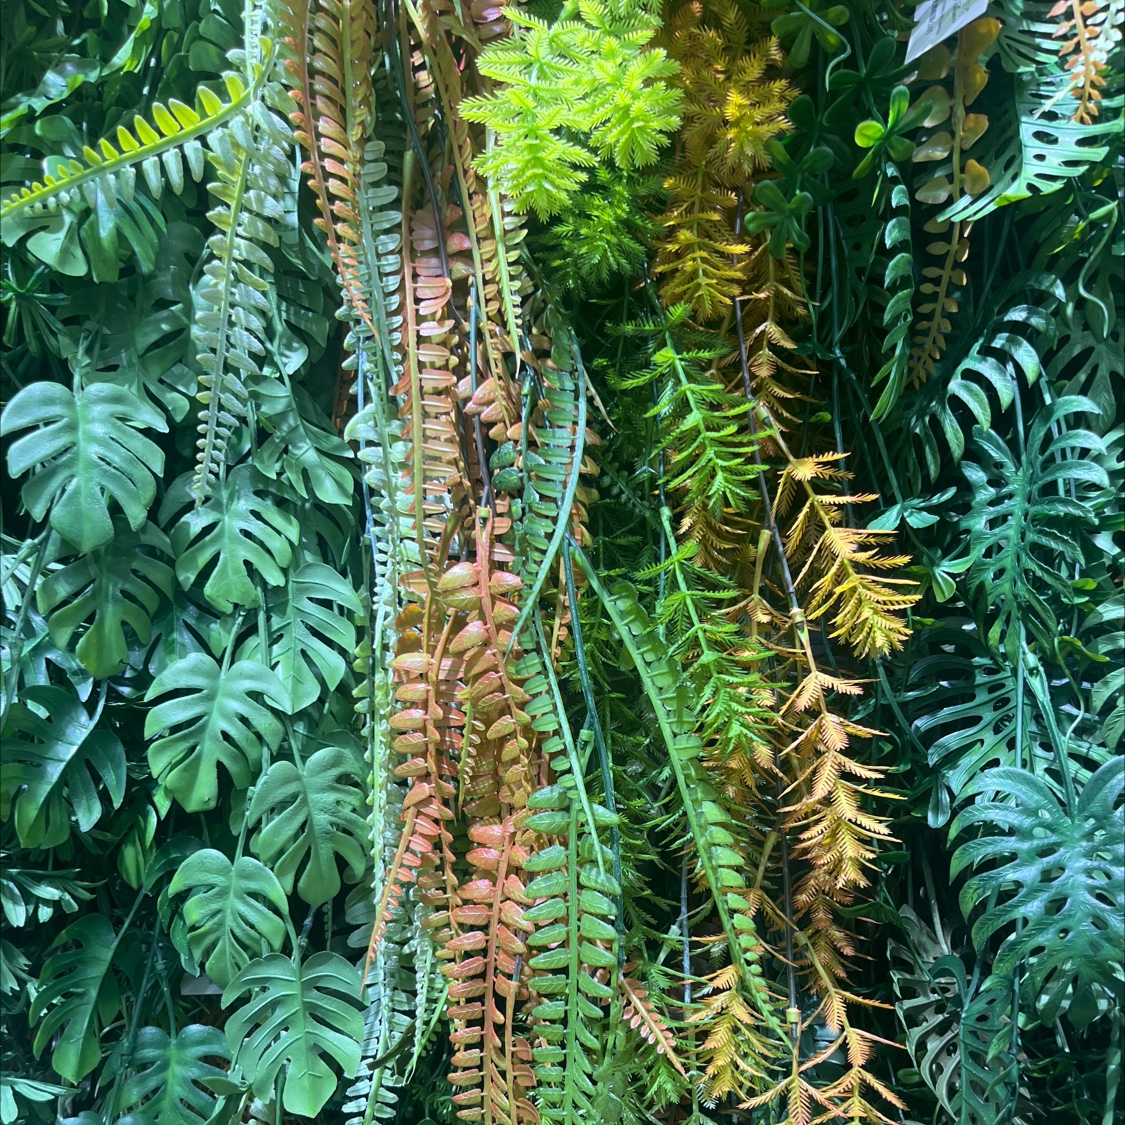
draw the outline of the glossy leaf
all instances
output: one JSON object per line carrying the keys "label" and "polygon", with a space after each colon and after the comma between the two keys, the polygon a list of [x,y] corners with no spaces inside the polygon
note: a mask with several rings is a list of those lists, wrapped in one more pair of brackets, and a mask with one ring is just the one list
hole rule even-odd
{"label": "glossy leaf", "polygon": [[148,749],[148,760],[153,773],[189,812],[213,808],[218,797],[218,765],[222,765],[237,788],[245,789],[253,781],[261,765],[263,746],[276,750],[282,735],[282,725],[271,709],[285,710],[286,692],[274,674],[253,660],[221,665],[202,652],[187,656],[167,668],[153,682],[145,698],[159,701],[146,717],[145,737],[153,739]]}
{"label": "glossy leaf", "polygon": [[314,907],[333,899],[340,889],[337,855],[348,864],[354,878],[362,875],[365,865],[365,838],[367,834],[356,759],[352,753],[339,746],[325,746],[299,765],[285,761],[275,762],[257,784],[247,815],[250,824],[259,826],[250,843],[258,857],[271,869],[288,894],[295,886],[301,898]]}
{"label": "glossy leaf", "polygon": [[22,487],[23,500],[34,519],[41,520],[49,515],[51,526],[83,553],[108,543],[114,535],[108,500],[117,502],[134,532],[141,528],[156,494],[155,474],[163,472],[164,452],[142,431],[149,429],[164,432],[168,427],[162,415],[124,388],[98,382],[74,394],[68,388],[43,381],[27,387],[10,401],[0,419],[0,427],[5,435],[34,426],[41,428],[14,441],[8,451],[8,471],[17,478],[36,466],[40,471]]}
{"label": "glossy leaf", "polygon": [[[171,542],[176,558],[176,576],[185,590],[191,586],[205,569],[209,570],[203,589],[208,600],[219,612],[228,612],[236,605],[257,606],[260,599],[254,576],[258,576],[267,586],[281,586],[292,557],[292,546],[298,538],[297,522],[290,514],[278,507],[251,466],[243,465],[232,470],[221,485],[205,503],[186,512],[171,528]],[[182,477],[170,489],[161,510],[163,520],[190,500],[190,478]]]}
{"label": "glossy leaf", "polygon": [[50,638],[62,648],[67,647],[75,631],[85,626],[75,649],[79,660],[96,679],[121,673],[130,656],[130,636],[126,631],[127,625],[137,645],[146,646],[152,637],[152,617],[164,597],[171,596],[173,569],[164,561],[171,549],[167,539],[153,524],[145,524],[139,532],[132,532],[120,517],[111,543],[75,560],[49,576],[37,590],[38,608],[49,617]]}
{"label": "glossy leaf", "polygon": [[121,741],[109,730],[97,729],[88,711],[67,688],[42,686],[25,689],[23,701],[13,705],[4,732],[5,751],[0,771],[0,789],[5,819],[11,815],[22,846],[29,848],[54,848],[70,839],[72,824],[81,832],[89,832],[104,814],[99,782],[114,809],[120,805],[126,788],[126,760]]}
{"label": "glossy leaf", "polygon": [[51,1065],[58,1074],[72,1082],[78,1082],[96,1068],[101,1058],[100,1033],[117,1017],[121,1002],[120,988],[112,968],[118,937],[110,921],[101,915],[93,913],[68,926],[55,940],[55,947],[66,946],[73,942],[75,947],[53,953],[44,963],[37,994],[29,1012],[30,1018],[37,1026],[33,1048],[37,1055],[52,1043]]}
{"label": "glossy leaf", "polygon": [[212,848],[193,852],[183,861],[169,885],[168,893],[172,897],[188,891],[188,897],[181,908],[187,948],[180,951],[223,988],[253,959],[280,948],[284,940],[288,918],[287,899],[277,879],[268,868],[250,857],[242,856],[233,863],[223,854]]}
{"label": "glossy leaf", "polygon": [[259,1096],[269,1097],[279,1073],[284,1073],[282,1103],[288,1112],[314,1118],[336,1090],[337,1078],[326,1061],[331,1058],[347,1077],[354,1077],[359,1064],[363,1023],[360,978],[354,967],[337,954],[321,952],[302,962],[275,954],[256,960],[240,971],[223,994],[224,1007],[245,996],[226,1027],[235,1063],[253,1077],[253,1085]]}
{"label": "glossy leaf", "polygon": [[207,1058],[224,1059],[228,1056],[226,1038],[219,1029],[194,1023],[180,1029],[173,1038],[161,1028],[151,1027],[140,1028],[131,1060],[136,1069],[122,1084],[120,1105],[134,1114],[141,1113],[162,1125],[199,1125],[199,1121],[209,1119],[216,1106],[216,1098],[205,1086],[206,1081],[224,1076],[225,1070],[203,1060]]}
{"label": "glossy leaf", "polygon": [[959,898],[967,918],[978,903],[995,893],[996,905],[973,923],[973,938],[978,947],[999,930],[1004,936],[996,958],[997,971],[1006,972],[1022,966],[1027,973],[1026,990],[1045,1020],[1052,1021],[1073,1004],[1088,1010],[1092,1007],[1084,994],[1100,987],[1119,992],[1125,893],[1125,759],[1117,756],[1094,773],[1068,810],[1050,788],[1028,771],[1001,768],[983,773],[972,788],[984,798],[958,815],[950,830],[954,839],[977,825],[993,827],[995,833],[962,841],[952,859],[951,874],[971,871]]}
{"label": "glossy leaf", "polygon": [[[321,562],[308,562],[288,573],[285,587],[267,597],[269,654],[273,669],[285,689],[290,715],[304,710],[320,698],[325,688],[330,692],[338,687],[346,672],[345,655],[355,649],[355,630],[350,619],[360,611],[360,603],[348,582],[333,568]],[[239,660],[261,659],[260,636],[253,636],[239,651]]]}

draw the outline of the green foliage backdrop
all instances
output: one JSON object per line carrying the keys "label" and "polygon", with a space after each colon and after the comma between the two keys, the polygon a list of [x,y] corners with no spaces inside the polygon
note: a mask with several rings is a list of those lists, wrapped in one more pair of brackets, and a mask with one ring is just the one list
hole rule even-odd
{"label": "green foliage backdrop", "polygon": [[195,1125],[296,1122],[517,1125],[824,1125],[1113,1125],[1125,1121],[1121,1028],[1125,990],[1125,524],[1125,104],[1122,0],[1001,0],[908,64],[911,0],[528,0],[3,0],[0,52],[0,448],[6,463],[0,572],[0,1124]]}

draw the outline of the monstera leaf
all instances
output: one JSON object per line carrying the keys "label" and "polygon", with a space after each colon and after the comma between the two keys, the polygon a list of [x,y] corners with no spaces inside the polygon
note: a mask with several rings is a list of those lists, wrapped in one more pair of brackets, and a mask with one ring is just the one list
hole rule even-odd
{"label": "monstera leaf", "polygon": [[90,621],[76,647],[77,658],[96,679],[121,673],[129,658],[129,643],[124,627],[129,625],[141,645],[147,645],[152,635],[152,618],[163,596],[171,596],[173,577],[172,568],[144,548],[167,555],[172,551],[166,536],[150,522],[134,533],[119,516],[112,542],[78,558],[46,577],[37,590],[39,612],[49,615],[49,630],[52,642],[65,649],[77,628]]}
{"label": "monstera leaf", "polygon": [[1071,121],[1057,104],[1067,79],[1055,68],[1041,65],[1015,78],[1012,100],[998,122],[989,131],[993,143],[986,154],[991,184],[984,192],[964,195],[941,212],[940,219],[975,221],[1002,206],[1033,196],[1042,196],[1060,190],[1107,156],[1108,146],[1096,142],[1121,126],[1112,120],[1091,126]]}
{"label": "monstera leaf", "polygon": [[275,378],[263,378],[253,386],[253,396],[259,407],[259,416],[271,432],[269,437],[256,452],[255,462],[263,473],[274,479],[282,472],[302,497],[309,495],[306,480],[316,498],[327,504],[345,505],[351,503],[354,481],[350,471],[339,459],[351,457],[351,451],[346,442],[325,427],[328,420],[323,417],[306,391],[291,386],[286,376]]}
{"label": "monstera leaf", "polygon": [[[336,689],[346,670],[345,654],[351,654],[355,647],[355,629],[351,620],[360,610],[360,603],[352,587],[339,573],[324,563],[307,562],[291,573],[285,587],[271,594],[268,600],[269,655],[275,672],[287,690],[290,715],[304,710],[320,697],[322,689],[317,672],[330,692]],[[260,660],[260,637],[254,634],[239,651],[239,659]]]}
{"label": "monstera leaf", "polygon": [[357,878],[364,872],[366,854],[362,842],[368,834],[355,756],[339,746],[327,746],[299,765],[282,760],[272,765],[257,786],[248,812],[250,823],[262,825],[251,839],[251,846],[262,861],[269,866],[287,892],[291,892],[297,871],[303,867],[296,889],[304,901],[315,906],[333,899],[342,885],[335,860],[338,854],[348,863]]}
{"label": "monstera leaf", "polygon": [[951,861],[952,878],[968,868],[974,871],[960,893],[961,906],[966,918],[984,900],[996,899],[973,924],[972,938],[979,949],[998,931],[1006,931],[993,967],[997,973],[1009,973],[1026,964],[1026,986],[1046,1024],[1070,1007],[1072,1021],[1081,1024],[1097,1013],[1101,987],[1120,995],[1125,934],[1125,758],[1116,757],[1098,768],[1068,809],[1042,780],[1024,769],[1000,768],[987,771],[973,784],[971,792],[987,796],[958,814],[950,830],[954,839],[977,825],[987,833],[961,843]]}
{"label": "monstera leaf", "polygon": [[[73,914],[77,912],[79,904],[94,897],[88,886],[75,878],[79,873],[77,869],[30,869],[14,864],[9,853],[0,850],[0,910],[7,925],[21,928],[30,921],[40,924],[47,922],[58,912]],[[0,978],[4,977],[9,966],[0,965]]]}
{"label": "monstera leaf", "polygon": [[[121,742],[112,732],[94,729],[94,721],[72,692],[62,687],[35,686],[24,689],[23,700],[12,705],[4,733],[4,754],[0,769],[0,810],[6,820],[10,801],[15,794],[14,822],[23,848],[52,848],[69,839],[72,821],[85,833],[99,821],[103,810],[94,775],[100,778],[115,809],[122,803],[126,781],[126,760]],[[31,705],[47,712],[42,718]]]}
{"label": "monstera leaf", "polygon": [[[1076,532],[1097,522],[1091,500],[1110,483],[1104,469],[1089,455],[1103,452],[1103,441],[1089,430],[1067,427],[1068,415],[1099,412],[1092,400],[1068,395],[1039,411],[1028,431],[1025,456],[1018,458],[994,431],[974,427],[974,442],[982,455],[981,464],[962,462],[962,469],[973,490],[973,507],[963,521],[976,560],[969,571],[969,585],[994,615],[987,638],[1014,662],[1019,652],[1018,625],[1022,620],[1048,645],[1058,626],[1053,605],[1073,603],[1073,586],[1061,572],[1085,562]],[[1069,495],[1059,487],[1065,481]]]}
{"label": "monstera leaf", "polygon": [[164,410],[177,424],[184,421],[197,388],[196,374],[184,364],[190,330],[191,290],[191,269],[203,250],[202,232],[183,221],[171,221],[160,246],[154,272],[149,277],[145,295],[159,293],[161,300],[176,302],[170,307],[147,307],[126,289],[100,286],[83,289],[68,304],[68,315],[101,326],[91,351],[98,382],[113,383],[135,393],[140,399]]}
{"label": "monstera leaf", "polygon": [[354,966],[336,953],[320,952],[304,962],[274,954],[252,962],[237,975],[223,994],[222,1005],[227,1008],[238,998],[249,993],[247,1000],[235,1011],[225,1027],[235,1060],[246,1075],[253,1075],[253,1091],[262,1099],[271,1096],[279,1071],[285,1068],[282,1102],[287,1112],[314,1118],[334,1092],[338,1081],[323,1056],[327,1055],[338,1063],[347,1077],[354,1077],[359,1065],[364,1026],[361,980]]}
{"label": "monstera leaf", "polygon": [[121,1087],[120,1108],[145,1115],[161,1125],[199,1125],[209,1119],[217,1101],[216,1096],[199,1084],[213,1078],[226,1078],[227,1071],[203,1060],[208,1057],[226,1059],[229,1055],[226,1037],[218,1028],[195,1024],[182,1028],[172,1039],[162,1028],[144,1027],[138,1032],[131,1062],[138,1069],[128,1077]]}
{"label": "monstera leaf", "polygon": [[237,789],[247,788],[260,767],[263,741],[274,750],[282,738],[282,725],[270,709],[285,710],[286,692],[270,669],[252,660],[221,666],[205,653],[194,653],[179,660],[157,676],[146,695],[146,701],[173,693],[183,693],[161,701],[148,715],[145,726],[145,739],[163,735],[148,747],[148,759],[153,775],[163,782],[187,811],[196,812],[213,808],[218,798],[218,764],[224,765]]}
{"label": "monstera leaf", "polygon": [[1090,646],[1093,651],[1114,661],[1103,665],[1103,675],[1093,686],[1090,697],[1092,711],[1102,717],[1102,736],[1107,746],[1119,746],[1125,733],[1125,668],[1115,662],[1125,657],[1125,594],[1119,593],[1111,596],[1088,616],[1083,627],[1083,633],[1096,635]]}
{"label": "monstera leaf", "polygon": [[146,428],[164,432],[168,426],[162,415],[127,389],[98,382],[76,393],[58,383],[38,382],[24,388],[9,402],[0,421],[0,433],[7,434],[33,426],[40,427],[13,442],[8,452],[9,472],[15,478],[38,466],[39,471],[23,486],[22,498],[33,518],[41,520],[50,512],[50,525],[82,553],[107,544],[114,535],[108,500],[115,499],[133,530],[139,530],[156,495],[156,476],[163,472],[164,455],[159,446],[139,432]]}
{"label": "monstera leaf", "polygon": [[201,966],[215,983],[224,988],[252,959],[279,950],[285,936],[288,913],[288,903],[283,889],[271,871],[255,859],[243,856],[233,862],[216,849],[203,849],[192,854],[180,865],[169,887],[169,896],[190,892],[181,912],[183,928],[173,927],[172,934],[182,954],[186,952],[197,966]]}
{"label": "monstera leaf", "polygon": [[[931,828],[947,824],[954,804],[965,804],[972,799],[971,783],[982,771],[991,767],[1026,765],[1059,788],[1063,780],[1054,773],[1056,762],[1052,738],[1058,730],[1057,716],[1061,703],[1038,690],[1037,678],[992,655],[965,620],[953,618],[946,627],[926,631],[917,640],[916,657],[910,670],[909,689],[904,698],[913,717],[912,729],[937,774],[929,814]],[[1070,732],[1070,746],[1073,756],[1068,765],[1071,776],[1081,785],[1109,754],[1092,739],[1088,726]]]}
{"label": "monstera leaf", "polygon": [[910,944],[890,941],[891,975],[898,1000],[895,1007],[906,1037],[906,1044],[918,1072],[952,1120],[962,1125],[994,1125],[1011,1101],[1016,1073],[1014,1052],[1002,1047],[1011,1038],[1010,1007],[1011,990],[995,978],[990,978],[991,987],[979,988],[960,957],[951,952],[947,934],[936,935],[908,905],[899,910]]}
{"label": "monstera leaf", "polygon": [[939,435],[956,463],[965,455],[967,433],[975,422],[985,433],[993,428],[993,421],[1011,407],[1022,384],[1033,385],[1042,373],[1045,356],[1054,340],[1056,318],[1050,311],[1050,302],[1066,300],[1060,281],[1048,272],[1022,271],[989,302],[980,302],[977,325],[964,328],[964,339],[973,341],[958,363],[937,366],[934,378],[926,381],[911,397],[901,400],[902,422],[920,448],[903,466],[920,489],[923,467],[931,480],[936,480],[944,460]]}
{"label": "monstera leaf", "polygon": [[[281,586],[292,557],[292,545],[298,541],[298,521],[276,506],[265,487],[266,479],[246,464],[232,469],[206,502],[185,512],[171,531],[171,541],[176,557],[176,576],[186,591],[205,569],[213,566],[203,588],[207,600],[222,613],[230,612],[235,605],[256,606],[260,601],[254,578],[255,574],[270,586]],[[161,522],[192,500],[190,473],[176,480],[161,507]]]}
{"label": "monstera leaf", "polygon": [[51,1065],[58,1074],[72,1082],[78,1082],[96,1067],[101,1058],[100,1035],[116,1016],[120,1007],[120,992],[111,968],[117,945],[117,935],[108,919],[96,913],[82,918],[63,931],[55,941],[55,947],[75,942],[76,948],[51,955],[43,966],[38,989],[29,1012],[30,1021],[39,1025],[32,1045],[37,1056],[48,1043],[54,1042]]}

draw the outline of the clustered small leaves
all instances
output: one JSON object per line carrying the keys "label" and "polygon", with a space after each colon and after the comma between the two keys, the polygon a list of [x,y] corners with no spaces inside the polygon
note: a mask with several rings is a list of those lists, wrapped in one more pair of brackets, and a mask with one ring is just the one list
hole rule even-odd
{"label": "clustered small leaves", "polygon": [[670,132],[679,125],[680,94],[666,82],[678,69],[661,48],[647,49],[661,23],[649,0],[570,0],[551,23],[514,8],[505,9],[513,33],[488,46],[477,63],[481,74],[500,83],[496,91],[466,99],[459,108],[466,120],[484,122],[497,137],[494,146],[479,157],[476,166],[518,204],[545,218],[561,212],[569,198],[586,178],[585,170],[604,160],[625,171],[653,166]]}

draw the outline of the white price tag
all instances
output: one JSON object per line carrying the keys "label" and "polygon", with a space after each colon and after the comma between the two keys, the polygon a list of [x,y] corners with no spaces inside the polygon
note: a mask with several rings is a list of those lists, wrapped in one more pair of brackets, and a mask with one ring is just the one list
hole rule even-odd
{"label": "white price tag", "polygon": [[916,8],[916,23],[910,37],[905,61],[910,62],[955,33],[971,21],[985,14],[989,0],[924,0]]}

